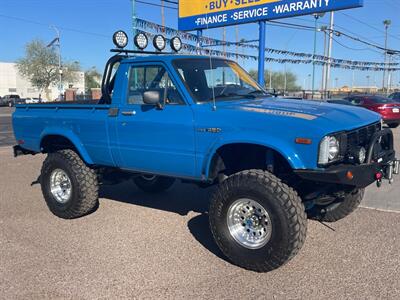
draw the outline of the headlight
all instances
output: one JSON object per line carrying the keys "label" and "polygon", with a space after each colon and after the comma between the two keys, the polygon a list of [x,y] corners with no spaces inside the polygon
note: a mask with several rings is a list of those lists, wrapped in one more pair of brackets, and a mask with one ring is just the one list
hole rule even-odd
{"label": "headlight", "polygon": [[327,164],[333,162],[338,159],[340,150],[340,147],[339,142],[337,138],[333,136],[328,136],[324,137],[320,144],[319,157],[318,163],[322,165]]}

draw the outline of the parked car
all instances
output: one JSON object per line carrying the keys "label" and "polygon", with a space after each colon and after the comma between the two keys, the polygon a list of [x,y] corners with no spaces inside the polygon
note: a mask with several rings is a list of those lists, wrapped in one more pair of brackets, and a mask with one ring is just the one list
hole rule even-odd
{"label": "parked car", "polygon": [[346,98],[345,99],[354,105],[363,107],[381,114],[383,121],[391,128],[397,128],[400,123],[400,103],[392,99],[380,96],[372,95],[354,95]]}
{"label": "parked car", "polygon": [[13,94],[11,95],[5,95],[3,99],[3,103],[7,106],[11,106],[10,107],[17,105],[15,104],[23,104],[25,103],[25,99],[21,99],[19,95]]}
{"label": "parked car", "polygon": [[27,104],[36,104],[41,102],[39,98],[29,98],[31,97],[27,98],[26,97],[25,102]]}
{"label": "parked car", "polygon": [[[381,184],[383,178],[393,182],[393,175],[400,171],[393,147],[393,135],[391,129],[382,129],[379,115],[368,110],[311,101],[272,98],[234,61],[206,56],[162,55],[128,57],[123,50],[121,54],[112,57],[107,64],[102,85],[102,99],[95,104],[67,102],[35,105],[35,109],[30,109],[30,104],[18,106],[13,116],[13,128],[18,145],[14,147],[14,155],[47,153],[41,170],[40,181],[43,196],[49,208],[56,216],[67,219],[82,217],[94,211],[98,205],[99,185],[118,183],[127,179],[145,192],[156,193],[169,189],[177,179],[204,187],[217,186],[211,198],[208,216],[212,233],[216,243],[230,261],[244,268],[260,272],[270,271],[283,265],[298,253],[305,241],[307,229],[307,216],[326,222],[333,222],[345,217],[355,210],[362,200],[365,188],[373,183]],[[221,86],[225,76],[235,83]]]}
{"label": "parked car", "polygon": [[392,93],[388,98],[389,98],[397,102],[400,102],[400,92],[394,92],[396,93]]}
{"label": "parked car", "polygon": [[326,102],[334,104],[348,105],[352,106],[353,105],[350,101],[343,99],[329,99],[327,100],[326,101]]}
{"label": "parked car", "polygon": [[7,103],[5,98],[0,96],[0,106],[8,106],[8,101]]}

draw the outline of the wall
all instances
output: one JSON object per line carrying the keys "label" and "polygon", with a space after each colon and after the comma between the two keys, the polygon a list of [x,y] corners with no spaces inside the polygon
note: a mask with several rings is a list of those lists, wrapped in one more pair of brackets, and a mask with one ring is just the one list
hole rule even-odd
{"label": "wall", "polygon": [[[38,97],[40,93],[38,89],[34,87],[30,84],[29,80],[20,75],[16,67],[15,63],[10,63],[0,62],[0,97],[9,94],[18,94],[21,98],[25,98],[29,97],[36,98]],[[78,78],[77,82],[69,83],[63,82],[64,90],[68,88],[71,85],[77,89],[77,95],[85,92],[84,72],[78,72]],[[50,88],[49,99],[46,100],[50,101],[55,100],[58,96],[59,93],[57,85]],[[41,96],[45,98],[46,93],[43,92]]]}

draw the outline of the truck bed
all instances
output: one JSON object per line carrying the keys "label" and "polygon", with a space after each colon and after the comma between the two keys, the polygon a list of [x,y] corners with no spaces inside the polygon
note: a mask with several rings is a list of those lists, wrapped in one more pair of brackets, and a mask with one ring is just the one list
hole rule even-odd
{"label": "truck bed", "polygon": [[33,104],[27,104],[17,105],[13,117],[13,125],[15,138],[22,148],[35,152],[41,152],[41,142],[44,137],[54,135],[61,135],[85,149],[85,151],[93,153],[95,159],[99,159],[103,162],[109,164],[112,162],[111,156],[105,154],[109,154],[109,142],[108,113],[110,106],[102,104],[97,104],[98,101],[83,101],[79,102],[60,102]]}
{"label": "truck bed", "polygon": [[65,101],[49,102],[33,103],[29,104],[23,103],[25,104],[20,104],[16,105],[16,107],[19,106],[24,106],[22,107],[29,106],[37,106],[50,105],[54,106],[61,105],[97,105],[99,102],[99,100],[82,100],[80,101]]}

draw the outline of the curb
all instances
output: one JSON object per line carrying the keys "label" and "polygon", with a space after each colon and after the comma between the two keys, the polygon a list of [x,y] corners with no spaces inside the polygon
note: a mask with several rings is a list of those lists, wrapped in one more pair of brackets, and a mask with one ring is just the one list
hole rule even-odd
{"label": "curb", "polygon": [[364,209],[373,210],[381,212],[391,213],[400,214],[400,211],[398,210],[393,210],[387,209],[377,208],[365,206],[360,206],[360,208]]}

